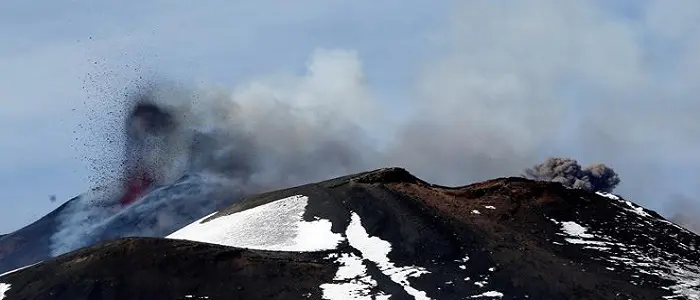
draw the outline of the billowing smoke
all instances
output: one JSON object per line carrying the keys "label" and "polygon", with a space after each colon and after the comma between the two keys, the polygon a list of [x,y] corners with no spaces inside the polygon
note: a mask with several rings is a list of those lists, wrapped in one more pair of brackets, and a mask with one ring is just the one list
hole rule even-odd
{"label": "billowing smoke", "polygon": [[[371,115],[371,102],[362,103],[363,85],[360,68],[353,74],[355,57],[345,52],[318,52],[318,60],[331,59],[343,72],[322,65],[295,84],[301,90],[285,90],[280,100],[280,91],[263,86],[249,86],[232,92],[212,87],[190,87],[160,83],[136,90],[124,99],[115,99],[123,104],[119,118],[127,124],[106,132],[110,139],[122,142],[106,144],[104,150],[118,158],[105,160],[97,169],[114,169],[125,170],[105,179],[102,175],[96,184],[102,187],[71,202],[59,219],[59,229],[52,237],[52,254],[58,255],[105,238],[124,236],[163,236],[215,210],[231,204],[252,193],[292,186],[361,171],[376,166],[380,156],[363,129],[355,121]],[[124,182],[143,173],[134,169],[144,170],[154,183],[142,198],[124,208],[119,200],[124,193]],[[149,122],[163,115],[172,116],[163,130],[151,130]],[[145,119],[133,118],[141,110]]]}
{"label": "billowing smoke", "polygon": [[552,181],[561,183],[565,186],[578,189],[582,189],[590,191],[612,192],[615,187],[620,183],[620,179],[617,173],[611,168],[603,164],[594,164],[583,168],[575,159],[567,158],[551,157],[546,159],[543,163],[539,164],[525,170],[523,176],[530,179],[546,181]]}
{"label": "billowing smoke", "polygon": [[[615,170],[625,175],[625,183],[615,190],[634,201],[651,206],[683,186],[690,191],[696,182],[679,182],[679,178],[692,178],[689,170],[700,166],[697,114],[700,109],[697,80],[698,60],[697,22],[666,22],[664,18],[675,15],[665,1],[646,1],[634,15],[640,20],[621,18],[597,1],[568,2],[547,0],[518,3],[495,1],[465,1],[450,9],[453,16],[435,37],[435,56],[421,62],[418,57],[400,58],[411,49],[388,49],[392,59],[411,66],[406,73],[419,70],[408,82],[402,82],[400,90],[377,90],[367,84],[394,78],[367,79],[359,53],[352,50],[315,50],[310,56],[303,74],[282,72],[249,79],[227,87],[197,86],[178,87],[157,85],[146,95],[163,107],[172,106],[193,146],[182,149],[186,164],[171,164],[173,177],[184,195],[190,180],[232,181],[239,194],[289,186],[388,165],[404,166],[419,177],[440,184],[455,185],[502,176],[516,175],[551,152],[575,154],[581,161],[596,158],[615,165]],[[531,169],[533,179],[556,180],[573,187],[610,192],[620,181],[613,170],[603,166],[583,167],[571,160],[552,160]],[[121,122],[132,106],[123,104],[134,98],[133,92],[126,100],[115,94],[97,98],[93,128]],[[106,174],[119,169],[124,137],[120,126],[108,140],[118,141],[96,149],[96,173]],[[179,212],[236,200],[231,196],[203,205],[183,195],[180,206],[167,209],[152,223],[167,226],[192,217]],[[126,221],[152,201],[168,206],[179,202],[159,202],[168,194],[157,191],[118,213]],[[66,235],[79,242],[82,222],[65,220]],[[220,62],[235,68],[235,57],[227,57]],[[108,115],[117,105],[125,111],[120,116]],[[376,69],[385,69],[381,59],[373,59]],[[146,226],[135,234],[152,234]],[[82,211],[88,204],[76,204],[75,210]],[[108,185],[115,175],[98,184]],[[697,12],[693,7],[676,11]],[[181,171],[191,176],[177,179]],[[662,50],[648,45],[666,45]],[[683,5],[699,5],[691,0]]]}

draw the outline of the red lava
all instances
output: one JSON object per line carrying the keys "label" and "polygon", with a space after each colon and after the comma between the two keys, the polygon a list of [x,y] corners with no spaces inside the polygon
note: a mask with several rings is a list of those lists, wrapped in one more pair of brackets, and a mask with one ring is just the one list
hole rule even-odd
{"label": "red lava", "polygon": [[121,206],[127,206],[131,204],[136,201],[139,197],[143,195],[145,191],[153,184],[153,180],[147,175],[140,176],[133,176],[129,178],[126,182],[125,190],[120,200]]}

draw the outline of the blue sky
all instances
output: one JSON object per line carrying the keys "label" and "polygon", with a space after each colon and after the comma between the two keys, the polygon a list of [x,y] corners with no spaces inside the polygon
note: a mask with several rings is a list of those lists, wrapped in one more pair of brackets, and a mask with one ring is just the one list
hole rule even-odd
{"label": "blue sky", "polygon": [[[444,119],[434,124],[439,128],[460,128],[435,135],[432,141],[450,141],[439,161],[428,160],[417,153],[405,153],[401,162],[438,181],[465,182],[455,178],[454,161],[464,153],[478,157],[489,144],[459,143],[487,134],[505,146],[496,150],[521,154],[513,167],[507,159],[487,177],[534,163],[548,154],[567,154],[586,162],[603,161],[617,167],[625,182],[620,188],[623,194],[654,195],[638,201],[663,210],[666,197],[676,192],[695,197],[700,159],[696,114],[700,101],[696,100],[700,59],[700,3],[695,1],[600,1],[567,2],[551,0],[523,1],[327,1],[315,0],[285,1],[125,1],[110,3],[90,1],[52,1],[39,5],[33,1],[8,0],[0,3],[0,173],[0,233],[16,229],[41,216],[91,186],[96,175],[88,158],[99,157],[100,136],[92,135],[95,118],[108,110],[110,99],[117,98],[141,76],[160,76],[183,82],[214,84],[233,88],[275,73],[303,74],[315,49],[339,49],[357,54],[368,88],[389,118]],[[52,204],[48,196],[56,194],[58,201]]]}

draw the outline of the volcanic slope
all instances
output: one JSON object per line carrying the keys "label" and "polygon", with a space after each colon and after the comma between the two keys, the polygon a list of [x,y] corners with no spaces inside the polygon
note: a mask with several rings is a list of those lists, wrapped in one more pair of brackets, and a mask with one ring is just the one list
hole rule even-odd
{"label": "volcanic slope", "polygon": [[111,241],[79,250],[0,277],[6,300],[25,299],[575,299],[700,299],[700,256],[697,250],[700,237],[631,202],[614,195],[566,188],[558,183],[532,181],[520,178],[502,178],[456,188],[441,187],[421,181],[402,169],[388,168],[250,197],[176,231],[166,239],[134,238]]}
{"label": "volcanic slope", "polygon": [[137,236],[142,237],[162,237],[210,213],[243,199],[246,194],[234,184],[215,176],[204,176],[200,174],[188,174],[172,184],[154,187],[136,202],[124,207],[118,202],[121,194],[117,183],[94,189],[68,201],[50,213],[33,223],[16,231],[0,237],[0,273],[49,259],[76,249],[96,243],[116,238]]}

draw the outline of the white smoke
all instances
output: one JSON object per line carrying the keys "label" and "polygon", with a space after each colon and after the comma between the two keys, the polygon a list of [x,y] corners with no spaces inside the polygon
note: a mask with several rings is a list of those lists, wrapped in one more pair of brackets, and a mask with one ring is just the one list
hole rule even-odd
{"label": "white smoke", "polygon": [[207,214],[236,202],[252,192],[245,183],[213,174],[200,173],[189,175],[168,185],[157,188],[145,195],[137,202],[123,209],[118,200],[119,190],[96,190],[81,196],[69,202],[58,218],[57,230],[50,238],[51,255],[56,256],[103,240],[130,236],[161,237],[167,235]]}
{"label": "white smoke", "polygon": [[58,217],[57,229],[50,238],[51,255],[57,256],[86,245],[92,242],[90,238],[94,229],[120,209],[119,203],[113,197],[119,193],[116,185],[94,189],[89,192],[74,199],[68,203],[66,207]]}

